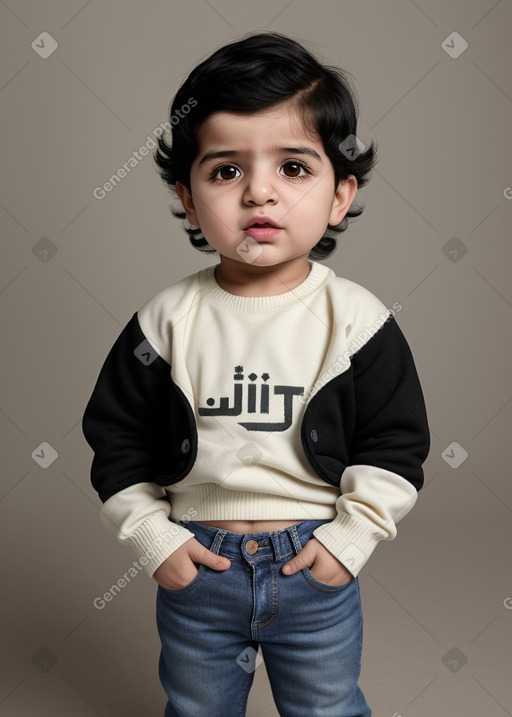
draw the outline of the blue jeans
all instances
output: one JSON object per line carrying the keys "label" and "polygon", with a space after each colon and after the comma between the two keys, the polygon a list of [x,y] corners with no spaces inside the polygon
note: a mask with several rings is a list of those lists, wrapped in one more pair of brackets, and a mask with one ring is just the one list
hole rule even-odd
{"label": "blue jeans", "polygon": [[283,575],[281,567],[299,552],[313,535],[313,530],[329,520],[306,520],[275,532],[255,534],[239,534],[194,522],[175,521],[192,531],[199,542],[213,552],[231,559],[231,567],[224,571],[216,571],[201,564],[194,579],[184,587],[174,590],[157,587],[157,624],[162,646],[159,664],[159,676],[168,698],[164,717],[240,717],[246,714],[248,694],[261,659],[257,649],[260,645],[274,700],[281,717],[369,717],[371,712],[357,683],[360,674],[362,639],[362,613],[357,576],[342,586],[331,586],[318,581],[307,567],[291,576]]}

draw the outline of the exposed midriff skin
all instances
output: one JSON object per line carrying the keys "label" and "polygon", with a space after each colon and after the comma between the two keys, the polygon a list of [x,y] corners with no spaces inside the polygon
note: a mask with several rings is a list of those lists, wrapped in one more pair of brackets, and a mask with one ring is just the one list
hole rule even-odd
{"label": "exposed midriff skin", "polygon": [[214,521],[197,521],[207,525],[223,529],[231,532],[243,534],[254,534],[270,532],[280,530],[300,522],[302,519],[294,520],[276,520],[272,521],[258,520],[236,520]]}

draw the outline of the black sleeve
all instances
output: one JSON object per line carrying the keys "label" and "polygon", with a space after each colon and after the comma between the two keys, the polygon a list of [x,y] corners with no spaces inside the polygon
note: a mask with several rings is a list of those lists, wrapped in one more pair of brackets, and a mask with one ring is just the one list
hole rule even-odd
{"label": "black sleeve", "polygon": [[375,465],[393,472],[405,478],[418,490],[422,487],[424,478],[422,467],[430,448],[430,436],[424,398],[410,347],[395,320],[392,316],[352,358],[354,377],[356,412],[355,427],[350,449],[350,461],[352,465]]}
{"label": "black sleeve", "polygon": [[82,419],[82,430],[86,440],[94,452],[91,470],[91,482],[103,502],[119,491],[139,482],[155,482],[161,485],[168,485],[181,479],[191,469],[197,450],[197,434],[190,405],[171,377],[171,367],[150,345],[142,331],[136,312],[116,340],[103,365]]}

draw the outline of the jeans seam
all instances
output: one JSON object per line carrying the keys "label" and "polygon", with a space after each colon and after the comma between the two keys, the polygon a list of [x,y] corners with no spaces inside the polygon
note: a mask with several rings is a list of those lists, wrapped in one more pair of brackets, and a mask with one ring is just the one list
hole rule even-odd
{"label": "jeans seam", "polygon": [[[273,563],[270,563],[271,583],[272,596],[270,613],[270,617],[264,622],[253,622],[251,626],[257,630],[266,626],[272,622],[276,616],[278,607],[277,602],[277,594],[278,590],[275,566]],[[253,565],[252,575],[253,595],[253,600],[255,599],[256,591],[256,580],[255,565]]]}
{"label": "jeans seam", "polygon": [[239,707],[239,717],[245,717],[246,713],[246,706],[249,692],[252,682],[250,675],[248,675],[244,683],[243,689],[240,700]]}

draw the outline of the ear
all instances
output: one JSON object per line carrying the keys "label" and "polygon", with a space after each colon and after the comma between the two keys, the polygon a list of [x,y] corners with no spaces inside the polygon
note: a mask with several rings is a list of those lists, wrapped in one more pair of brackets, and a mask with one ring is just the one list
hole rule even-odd
{"label": "ear", "polygon": [[346,179],[340,181],[334,195],[329,221],[328,223],[332,226],[336,226],[341,223],[347,212],[349,210],[357,191],[357,178],[353,175],[349,175]]}
{"label": "ear", "polygon": [[190,190],[185,185],[178,181],[175,183],[176,192],[186,213],[187,219],[189,223],[192,227],[199,227],[199,223],[196,212],[192,196]]}

